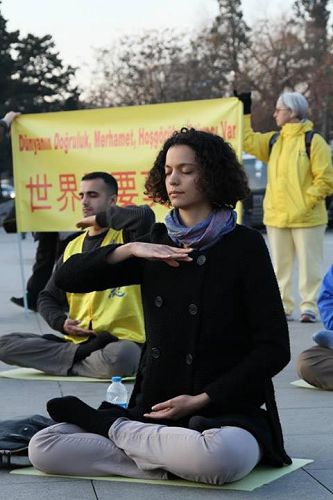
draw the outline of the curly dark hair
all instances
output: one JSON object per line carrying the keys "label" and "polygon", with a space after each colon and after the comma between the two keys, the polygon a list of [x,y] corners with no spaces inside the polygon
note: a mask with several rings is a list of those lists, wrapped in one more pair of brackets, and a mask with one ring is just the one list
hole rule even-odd
{"label": "curly dark hair", "polygon": [[232,147],[219,136],[207,132],[194,129],[183,128],[179,131],[176,131],[164,144],[155,161],[153,166],[148,175],[145,185],[145,193],[156,202],[166,205],[170,205],[170,201],[167,194],[165,183],[165,173],[164,169],[165,165],[166,155],[170,147],[177,145],[184,145],[188,146],[194,150],[197,159],[201,168],[201,176],[200,180],[201,188],[206,194],[208,199],[213,206],[222,207],[235,207],[237,201],[241,200],[247,197],[250,192],[245,172],[238,160]]}

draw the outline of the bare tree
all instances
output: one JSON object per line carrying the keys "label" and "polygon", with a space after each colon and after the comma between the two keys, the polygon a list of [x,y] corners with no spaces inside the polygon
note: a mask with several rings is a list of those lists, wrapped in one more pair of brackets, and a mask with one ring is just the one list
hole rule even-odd
{"label": "bare tree", "polygon": [[294,6],[296,17],[291,16],[275,20],[266,19],[260,22],[251,30],[243,19],[240,0],[217,0],[220,12],[210,25],[190,34],[186,34],[168,29],[161,31],[152,30],[136,35],[127,35],[118,40],[112,47],[97,50],[94,79],[88,98],[93,106],[114,106],[213,98],[232,94],[233,87],[241,91],[250,89],[254,91],[253,117],[257,130],[264,130],[276,126],[271,115],[278,95],[285,90],[300,90],[308,97],[316,128],[327,137],[332,126],[330,122],[333,109],[333,49],[332,36],[329,31],[329,0],[296,0]]}
{"label": "bare tree", "polygon": [[276,99],[280,93],[286,90],[297,90],[303,92],[310,102],[311,114],[315,127],[328,139],[332,126],[331,117],[333,109],[333,52],[332,39],[328,27],[329,13],[327,0],[299,1],[295,2],[296,18],[292,17],[280,19],[274,22],[267,19],[257,24],[251,33],[250,63],[246,63],[242,66],[243,82],[247,83],[248,88],[254,90],[255,103],[253,109],[253,116],[255,127],[259,130],[266,130],[275,126],[272,113]]}
{"label": "bare tree", "polygon": [[95,81],[89,96],[90,100],[94,105],[103,106],[112,106],[142,104],[203,98],[201,90],[209,85],[205,85],[206,77],[200,66],[204,56],[203,51],[185,34],[169,30],[159,31],[154,30],[144,32],[138,35],[127,35],[121,38],[111,48],[97,50],[96,67],[94,74]]}
{"label": "bare tree", "polygon": [[302,86],[305,78],[303,67],[303,63],[299,58],[299,49],[301,42],[298,28],[286,19],[283,19],[274,23],[264,20],[257,24],[252,33],[251,57],[249,62],[243,67],[244,81],[246,77],[249,88],[255,91],[254,95],[253,118],[257,130],[267,130],[276,126],[272,116],[276,100],[279,94],[285,90],[291,90]]}
{"label": "bare tree", "polygon": [[306,87],[306,91],[310,101],[312,114],[316,126],[327,139],[333,126],[332,114],[333,110],[333,42],[332,35],[329,30],[329,25],[330,11],[328,7],[332,2],[328,0],[295,0],[294,7],[301,33],[301,39],[302,43],[300,47],[299,57],[304,63],[304,67],[309,76]]}

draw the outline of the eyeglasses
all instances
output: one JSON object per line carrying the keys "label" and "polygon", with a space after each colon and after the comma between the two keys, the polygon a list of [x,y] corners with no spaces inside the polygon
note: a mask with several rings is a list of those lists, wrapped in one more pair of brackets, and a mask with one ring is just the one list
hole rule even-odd
{"label": "eyeglasses", "polygon": [[281,111],[285,111],[286,110],[290,111],[290,109],[288,108],[275,108],[275,112],[278,113]]}

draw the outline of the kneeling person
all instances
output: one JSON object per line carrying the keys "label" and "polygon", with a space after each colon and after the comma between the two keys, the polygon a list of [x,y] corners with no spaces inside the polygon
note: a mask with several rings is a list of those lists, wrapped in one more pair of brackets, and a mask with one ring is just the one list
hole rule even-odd
{"label": "kneeling person", "polygon": [[297,369],[299,376],[307,382],[316,387],[326,390],[333,390],[333,264],[325,275],[320,290],[318,300],[318,307],[323,324],[326,329],[317,332],[313,335],[313,339],[317,345],[310,348],[300,353],[297,360]]}
{"label": "kneeling person", "polygon": [[[13,333],[0,337],[0,360],[8,364],[35,368],[56,375],[76,375],[100,378],[108,378],[115,374],[123,376],[130,375],[136,372],[141,351],[140,346],[144,341],[144,328],[140,288],[136,285],[80,294],[64,292],[56,286],[52,275],[44,290],[40,294],[38,302],[38,310],[50,326],[64,335],[63,337],[50,334],[41,336],[28,333]],[[97,222],[68,244],[63,255],[57,264],[56,269],[72,255],[90,251],[106,245],[130,242],[149,231],[154,219],[154,214],[148,206],[117,207],[116,203],[117,199],[117,182],[111,175],[103,172],[94,172],[83,176],[81,183],[80,196],[84,218],[80,226],[88,225],[93,219]],[[96,219],[92,217],[99,213]]]}

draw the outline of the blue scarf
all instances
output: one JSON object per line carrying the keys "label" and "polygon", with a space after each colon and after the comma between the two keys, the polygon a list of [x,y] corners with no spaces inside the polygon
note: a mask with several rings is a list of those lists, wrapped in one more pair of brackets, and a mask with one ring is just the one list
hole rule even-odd
{"label": "blue scarf", "polygon": [[165,225],[166,225],[169,237],[176,243],[181,246],[189,247],[201,250],[207,249],[212,246],[221,239],[226,234],[234,230],[236,223],[237,214],[234,210],[226,209],[219,209],[212,211],[206,219],[191,227],[184,226],[181,220],[177,209],[172,209],[165,218]]}

